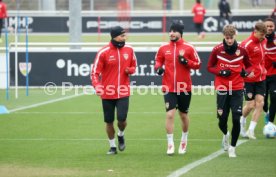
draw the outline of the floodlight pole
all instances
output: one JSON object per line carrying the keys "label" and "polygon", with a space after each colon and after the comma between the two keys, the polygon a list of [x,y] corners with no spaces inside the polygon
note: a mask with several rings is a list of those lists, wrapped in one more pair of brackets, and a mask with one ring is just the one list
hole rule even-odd
{"label": "floodlight pole", "polygon": [[[69,23],[70,41],[72,43],[77,42],[81,42],[82,26],[81,9],[82,11],[81,5],[81,1],[77,0],[69,0]],[[72,45],[71,48],[77,49],[75,48],[80,48],[81,46]]]}

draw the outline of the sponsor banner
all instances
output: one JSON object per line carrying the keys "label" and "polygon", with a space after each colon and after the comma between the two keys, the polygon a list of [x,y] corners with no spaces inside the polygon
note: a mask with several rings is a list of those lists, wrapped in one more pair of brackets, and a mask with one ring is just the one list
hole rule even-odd
{"label": "sponsor banner", "polygon": [[[118,19],[118,17],[106,17],[101,17],[98,23],[98,17],[82,17],[82,33],[97,33],[99,28],[101,32],[105,33],[109,32],[110,27],[117,25],[120,25],[129,29],[130,32],[141,33],[159,33],[163,32],[163,16],[141,16],[131,17],[127,20],[123,19]],[[69,33],[69,17],[40,17],[34,16],[32,17],[28,17],[28,30],[33,33]],[[236,16],[232,17],[232,22],[237,28],[239,32],[251,32],[256,22],[262,20],[266,18],[266,16]],[[204,31],[209,32],[221,32],[221,26],[230,22],[220,20],[218,16],[206,16],[203,25]],[[192,20],[192,16],[167,16],[166,19],[166,31],[167,31],[172,20],[179,19],[183,21],[185,25],[185,32],[194,32],[195,28]],[[19,30],[23,31],[26,30],[26,21],[25,17],[20,17],[18,22]],[[16,18],[12,16],[8,18],[8,27],[14,27],[16,22]]]}
{"label": "sponsor banner", "polygon": [[[92,65],[94,59],[96,55],[96,52],[49,52],[29,52],[28,74],[29,78],[29,86],[44,86],[46,83],[51,82],[55,83],[58,86],[62,86],[62,83],[66,82],[70,82],[74,85],[80,85],[85,86],[91,84],[90,77],[90,72]],[[154,59],[156,52],[154,51],[146,52],[136,52],[137,61],[137,65],[136,72],[131,78],[133,85],[139,86],[143,85],[147,86],[154,85],[161,85],[161,77],[156,74],[154,70]],[[210,52],[199,52],[199,55],[202,61],[202,65],[200,70],[191,70],[193,85],[211,85],[211,81],[215,78],[213,75],[207,72],[207,62]],[[26,72],[25,53],[19,52],[18,55],[19,66],[18,79],[18,86],[25,86],[26,82]],[[14,71],[15,65],[15,53],[10,53],[10,69],[11,86],[14,86],[15,80],[15,69]]]}

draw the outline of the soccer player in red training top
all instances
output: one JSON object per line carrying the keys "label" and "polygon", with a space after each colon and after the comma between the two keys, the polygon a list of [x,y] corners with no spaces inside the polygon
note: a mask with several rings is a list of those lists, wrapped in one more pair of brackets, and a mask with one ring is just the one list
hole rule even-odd
{"label": "soccer player in red training top", "polygon": [[2,30],[3,26],[3,22],[5,21],[3,21],[6,17],[7,19],[7,11],[6,4],[0,0],[0,40],[2,40],[1,37]]}
{"label": "soccer player in red training top", "polygon": [[[176,20],[171,24],[169,32],[170,42],[161,46],[157,52],[156,57],[155,69],[158,75],[163,75],[162,80],[162,90],[164,93],[164,97],[166,112],[166,128],[168,144],[167,155],[173,155],[175,150],[173,137],[174,123],[174,117],[177,109],[178,109],[182,124],[182,135],[180,145],[178,151],[179,154],[185,154],[188,141],[187,137],[188,135],[189,121],[188,112],[192,94],[191,91],[192,82],[190,72],[191,69],[199,69],[201,64],[200,59],[194,47],[182,39],[182,37],[184,26],[182,22]],[[162,67],[165,66],[165,69]]]}
{"label": "soccer player in red training top", "polygon": [[202,4],[201,5],[201,0],[196,0],[196,4],[194,5],[192,9],[192,13],[194,14],[193,21],[195,25],[196,30],[198,34],[199,39],[203,39],[205,37],[205,33],[204,33],[202,25],[203,25],[204,19],[204,18],[206,11]]}
{"label": "soccer player in red training top", "polygon": [[[236,28],[232,25],[224,25],[223,32],[224,38],[222,43],[214,47],[210,55],[208,63],[208,71],[215,74],[215,89],[217,92],[217,116],[219,120],[219,127],[223,134],[222,146],[225,151],[228,151],[229,157],[236,157],[235,149],[237,141],[239,136],[240,130],[240,116],[242,115],[243,93],[244,84],[243,77],[247,76],[251,77],[253,73],[248,74],[250,70],[251,65],[246,51],[237,42],[235,38],[236,36]],[[232,112],[232,123],[233,125],[231,135],[231,147],[229,144],[229,134],[227,126],[228,118],[230,112],[230,108]],[[245,69],[243,68],[245,65]]]}
{"label": "soccer player in red training top", "polygon": [[[248,78],[247,76],[245,79],[245,89],[244,87],[246,104],[243,108],[243,114],[241,117],[241,129],[240,133],[242,137],[247,137],[251,139],[256,139],[254,132],[257,122],[261,115],[263,110],[264,102],[264,96],[266,91],[265,84],[266,75],[265,62],[265,49],[266,41],[265,37],[267,29],[263,22],[257,22],[255,25],[254,30],[250,36],[240,44],[247,50],[251,64],[252,62],[254,77]],[[246,132],[246,118],[252,110],[254,110],[250,124],[248,129]]]}
{"label": "soccer player in red training top", "polygon": [[115,141],[115,131],[113,123],[114,121],[115,108],[117,109],[116,114],[117,112],[118,128],[119,128],[118,133],[119,150],[123,151],[125,148],[124,129],[125,130],[127,123],[126,122],[129,104],[130,86],[130,80],[129,75],[134,73],[136,68],[136,59],[133,48],[129,45],[125,45],[126,37],[125,31],[121,26],[117,26],[112,28],[110,33],[112,38],[109,44],[100,49],[97,54],[92,69],[91,76],[92,84],[96,91],[96,94],[101,96],[104,115],[104,120],[106,124],[106,130],[109,140],[110,145],[110,149],[106,154],[117,154],[117,151]]}
{"label": "soccer player in red training top", "polygon": [[[272,18],[268,18],[264,20],[265,26],[266,24],[267,29],[266,40],[267,38],[265,57],[265,66],[267,70],[266,83],[266,92],[265,99],[264,110],[266,113],[265,119],[266,118],[265,122],[270,124],[274,126],[275,128],[275,124],[273,124],[275,118],[276,104],[276,36],[274,30],[275,32],[275,23],[273,19]],[[270,94],[270,106],[268,103],[268,98]]]}

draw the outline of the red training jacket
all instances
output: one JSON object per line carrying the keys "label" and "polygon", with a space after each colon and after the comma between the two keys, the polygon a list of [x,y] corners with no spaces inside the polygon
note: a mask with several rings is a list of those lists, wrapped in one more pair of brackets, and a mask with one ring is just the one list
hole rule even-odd
{"label": "red training jacket", "polygon": [[250,61],[252,65],[252,70],[254,73],[255,77],[250,78],[246,77],[245,80],[245,82],[258,82],[262,81],[266,79],[266,72],[264,60],[265,58],[265,49],[266,39],[260,42],[253,34],[254,34],[253,32],[250,36],[241,43],[241,46],[245,48],[249,56]]}
{"label": "red training jacket", "polygon": [[6,18],[7,16],[7,11],[6,4],[2,2],[0,2],[0,19]]}
{"label": "red training jacket", "polygon": [[[190,69],[199,69],[201,64],[200,59],[196,51],[192,45],[186,42],[182,39],[180,39],[176,42],[172,42],[162,45],[157,52],[155,59],[155,71],[160,67],[165,66],[165,71],[162,80],[162,91],[167,92],[173,92],[177,93],[182,92],[191,91],[192,82],[190,74]],[[180,63],[178,58],[179,54],[183,55],[188,61],[188,64],[186,65]]]}
{"label": "red training jacket", "polygon": [[130,83],[129,74],[135,73],[136,67],[136,57],[133,49],[131,46],[127,45],[121,48],[115,47],[110,41],[109,45],[104,46],[103,48],[99,50],[96,56],[93,67],[92,65],[91,78],[92,84],[98,94],[101,95],[101,99],[120,99],[118,98],[126,97],[130,95]]}
{"label": "red training jacket", "polygon": [[[207,68],[209,72],[215,74],[215,89],[220,91],[235,90],[243,90],[244,86],[244,80],[241,76],[240,74],[244,66],[245,66],[245,70],[249,73],[251,72],[251,67],[252,67],[247,54],[246,50],[239,45],[235,53],[236,54],[229,55],[231,54],[226,53],[224,48],[223,43],[220,44],[214,47],[210,55],[208,63]],[[219,74],[220,70],[229,70],[231,71],[231,75],[227,77],[220,76]]]}
{"label": "red training jacket", "polygon": [[265,53],[265,67],[267,71],[267,76],[276,75],[276,68],[273,67],[272,63],[275,62],[276,62],[276,34],[274,37],[274,41],[269,43],[267,42],[265,49],[266,50]]}
{"label": "red training jacket", "polygon": [[203,23],[204,19],[204,16],[206,12],[205,8],[199,3],[197,3],[193,6],[192,11],[193,15],[194,13],[193,22],[196,23]]}

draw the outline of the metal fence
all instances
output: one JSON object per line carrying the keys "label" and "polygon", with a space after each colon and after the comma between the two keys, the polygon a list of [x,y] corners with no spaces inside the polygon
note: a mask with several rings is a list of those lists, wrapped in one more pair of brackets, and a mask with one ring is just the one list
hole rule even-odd
{"label": "metal fence", "polygon": [[[82,10],[127,10],[125,9],[134,10],[164,10],[162,9],[171,10],[190,10],[195,2],[195,0],[78,0],[82,5]],[[39,11],[43,10],[54,11],[67,11],[69,8],[69,0],[3,0],[7,5],[9,10],[22,10]],[[275,0],[228,0],[232,9],[244,9],[257,8],[270,9],[274,8],[275,4]],[[202,4],[208,9],[217,9],[217,5],[220,0],[202,0]]]}

